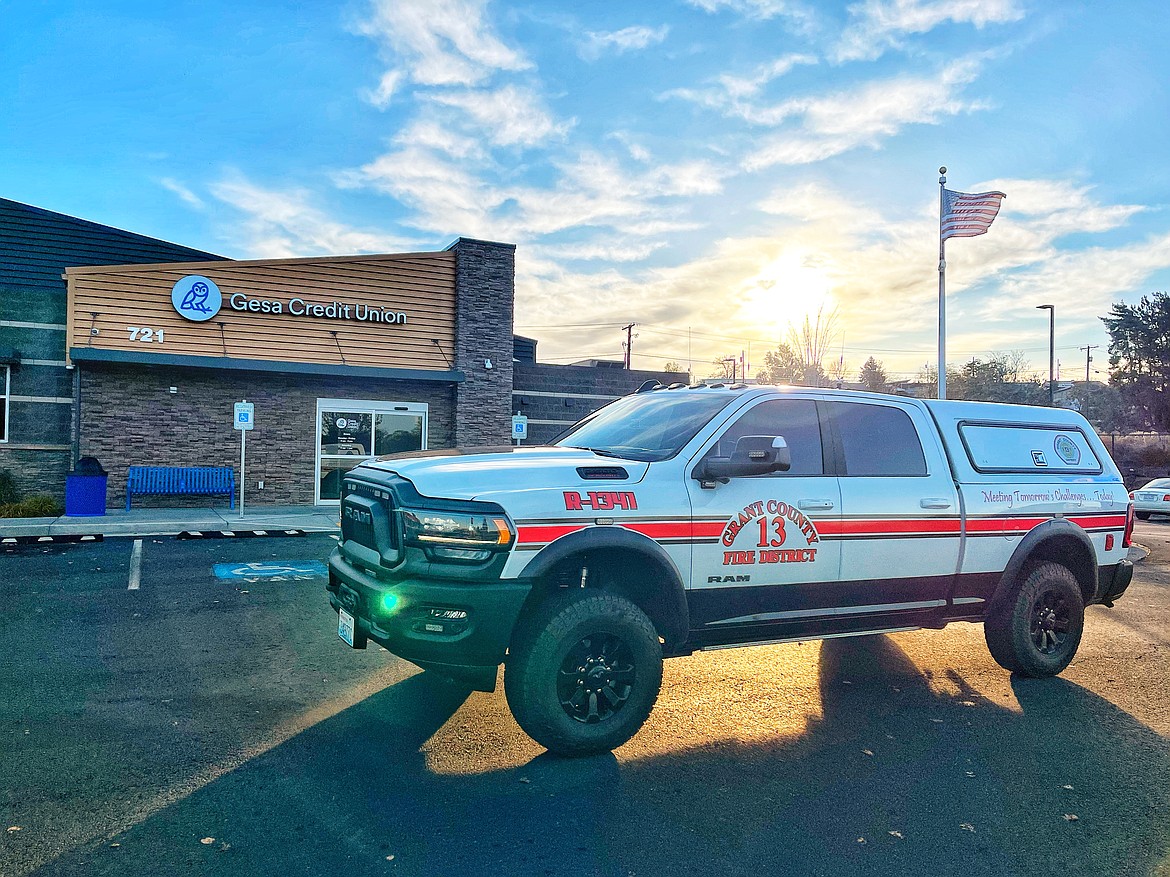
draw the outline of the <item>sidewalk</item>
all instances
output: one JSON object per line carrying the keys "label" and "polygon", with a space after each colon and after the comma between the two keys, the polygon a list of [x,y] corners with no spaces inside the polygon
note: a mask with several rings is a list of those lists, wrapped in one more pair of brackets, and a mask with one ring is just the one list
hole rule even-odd
{"label": "sidewalk", "polygon": [[21,518],[0,518],[0,540],[9,539],[49,541],[52,537],[75,540],[81,537],[138,537],[188,534],[195,537],[207,534],[223,535],[254,534],[260,531],[278,533],[289,530],[308,532],[336,532],[339,527],[339,509],[334,506],[249,506],[242,518],[237,510],[214,508],[109,510],[106,515],[91,517]]}

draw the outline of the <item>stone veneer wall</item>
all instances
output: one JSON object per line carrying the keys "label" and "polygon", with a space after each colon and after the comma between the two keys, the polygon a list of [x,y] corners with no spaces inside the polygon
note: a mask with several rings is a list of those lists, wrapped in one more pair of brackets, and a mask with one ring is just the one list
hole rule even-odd
{"label": "stone veneer wall", "polygon": [[[465,373],[467,379],[456,387],[455,445],[464,448],[508,443],[511,430],[511,401],[513,379],[514,245],[459,238],[451,247],[456,255],[456,359],[454,366]],[[489,359],[493,365],[490,370],[484,365]]]}
{"label": "stone veneer wall", "polygon": [[[132,465],[231,466],[239,472],[240,436],[232,427],[233,403],[245,398],[255,404],[256,425],[247,439],[247,504],[312,504],[314,499],[317,398],[428,403],[428,448],[452,447],[455,433],[455,390],[452,384],[227,370],[219,371],[163,367],[124,366],[86,369],[82,372],[81,455],[97,457],[109,473],[108,506],[124,507],[127,468]],[[228,501],[208,498],[145,497],[134,500],[135,507],[178,507]],[[256,489],[258,480],[265,480],[265,489]]]}

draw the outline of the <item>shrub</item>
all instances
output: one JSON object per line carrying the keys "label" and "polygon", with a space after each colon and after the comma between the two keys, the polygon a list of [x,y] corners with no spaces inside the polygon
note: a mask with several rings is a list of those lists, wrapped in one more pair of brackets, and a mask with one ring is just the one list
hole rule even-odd
{"label": "shrub", "polygon": [[11,471],[7,469],[0,469],[0,505],[4,505],[18,502],[21,498]]}
{"label": "shrub", "polygon": [[0,505],[0,518],[18,518],[57,517],[63,514],[64,510],[60,502],[53,497],[46,495],[36,495],[19,502],[11,502]]}
{"label": "shrub", "polygon": [[1149,444],[1136,450],[1132,455],[1133,460],[1139,465],[1164,469],[1170,464],[1170,448],[1163,445]]}

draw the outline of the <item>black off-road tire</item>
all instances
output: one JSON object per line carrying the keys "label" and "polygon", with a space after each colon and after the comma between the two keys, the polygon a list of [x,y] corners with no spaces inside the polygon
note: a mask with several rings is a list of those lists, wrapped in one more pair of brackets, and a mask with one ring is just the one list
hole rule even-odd
{"label": "black off-road tire", "polygon": [[1151,518],[1152,513],[1147,511],[1136,511],[1135,515],[1137,519],[1145,521]]}
{"label": "black off-road tire", "polygon": [[1084,620],[1084,603],[1079,584],[1074,575],[1064,565],[1046,561],[1031,568],[1015,582],[998,605],[993,607],[984,624],[985,638],[993,658],[1005,669],[1029,677],[1051,677],[1063,671],[1074,657],[1082,636]]}
{"label": "black off-road tire", "polygon": [[533,739],[557,755],[576,756],[608,751],[628,741],[645,724],[659,693],[662,675],[662,651],[658,635],[648,617],[630,599],[602,591],[575,588],[555,593],[520,623],[505,663],[504,688],[507,702],[518,724]]}

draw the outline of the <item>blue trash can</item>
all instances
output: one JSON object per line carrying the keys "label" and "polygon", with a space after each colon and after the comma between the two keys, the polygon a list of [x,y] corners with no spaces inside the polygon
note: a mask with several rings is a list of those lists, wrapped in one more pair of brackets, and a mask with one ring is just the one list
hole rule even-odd
{"label": "blue trash can", "polygon": [[78,460],[75,469],[66,474],[65,511],[66,516],[101,516],[106,514],[106,502],[108,475],[97,459],[92,457],[83,457]]}

